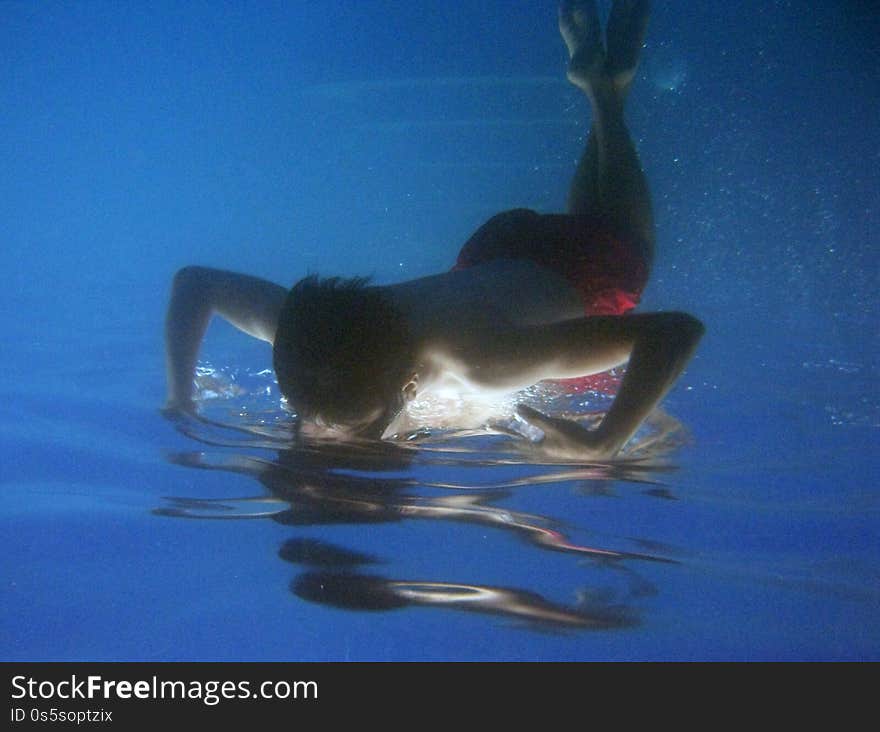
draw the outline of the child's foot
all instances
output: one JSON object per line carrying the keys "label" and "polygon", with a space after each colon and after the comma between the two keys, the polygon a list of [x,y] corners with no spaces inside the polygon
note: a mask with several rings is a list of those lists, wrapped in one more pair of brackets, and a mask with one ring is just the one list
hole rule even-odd
{"label": "child's foot", "polygon": [[563,0],[559,8],[559,30],[568,49],[570,59],[568,77],[571,82],[586,91],[604,74],[605,54],[601,38],[601,29],[595,0]]}
{"label": "child's foot", "polygon": [[625,96],[634,78],[647,31],[650,9],[650,0],[615,0],[611,10],[606,31],[607,54],[606,69],[615,87],[621,95]]}

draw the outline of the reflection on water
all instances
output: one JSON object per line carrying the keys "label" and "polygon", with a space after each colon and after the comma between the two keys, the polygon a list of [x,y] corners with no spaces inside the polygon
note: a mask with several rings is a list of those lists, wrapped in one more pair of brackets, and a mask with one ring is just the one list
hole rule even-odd
{"label": "reflection on water", "polygon": [[[202,393],[213,401],[202,418],[177,422],[178,430],[211,450],[176,453],[167,458],[178,466],[250,476],[261,487],[251,495],[229,498],[171,496],[153,512],[160,516],[191,519],[268,520],[291,528],[293,534],[279,547],[279,558],[304,569],[291,583],[291,592],[303,600],[351,610],[372,611],[411,607],[437,607],[497,615],[546,628],[622,628],[638,623],[637,600],[656,591],[637,569],[647,563],[676,563],[668,550],[646,539],[628,541],[629,547],[572,540],[570,526],[583,533],[581,517],[556,518],[507,508],[519,491],[541,486],[553,491],[576,486],[584,496],[613,494],[615,482],[623,482],[649,496],[670,499],[675,496],[657,477],[673,469],[662,458],[682,442],[684,431],[676,420],[659,412],[621,459],[611,464],[552,463],[539,459],[528,436],[512,428],[433,432],[424,427],[396,442],[324,442],[295,436],[294,420],[280,408],[271,388],[242,386],[240,381],[205,371]],[[577,600],[567,604],[548,598],[531,588],[459,581],[451,552],[440,552],[430,574],[418,576],[391,576],[394,557],[378,557],[357,546],[343,546],[297,534],[297,529],[326,525],[372,525],[370,537],[375,546],[377,525],[403,522],[419,527],[440,522],[483,527],[517,538],[526,551],[555,552],[590,567],[613,571],[625,589],[611,594],[604,587],[567,587]],[[556,414],[564,405],[556,394]],[[583,402],[585,394],[567,395]],[[550,406],[544,393],[540,406]],[[490,574],[492,556],[485,557]]]}
{"label": "reflection on water", "polygon": [[295,579],[290,588],[296,595],[304,599],[338,607],[360,610],[385,610],[411,606],[440,606],[462,610],[502,615],[542,625],[604,629],[624,627],[635,624],[636,618],[627,606],[599,605],[592,608],[588,601],[569,608],[549,602],[539,594],[519,589],[435,582],[414,582],[395,580],[369,575],[322,572],[308,572]]}

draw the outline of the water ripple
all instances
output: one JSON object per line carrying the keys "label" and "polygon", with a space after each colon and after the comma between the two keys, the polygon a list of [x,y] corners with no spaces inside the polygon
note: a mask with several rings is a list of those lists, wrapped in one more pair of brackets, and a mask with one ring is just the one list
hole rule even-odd
{"label": "water ripple", "polygon": [[[610,495],[613,482],[653,498],[675,498],[672,488],[661,479],[676,471],[668,459],[688,437],[680,422],[658,411],[617,460],[607,463],[556,462],[541,455],[528,435],[518,431],[510,415],[499,415],[492,427],[465,430],[439,429],[421,425],[394,441],[320,440],[298,436],[294,418],[282,408],[271,374],[225,374],[204,366],[199,375],[202,400],[200,417],[178,419],[177,429],[205,449],[167,454],[168,462],[190,469],[225,472],[252,478],[261,488],[251,496],[168,496],[152,513],[166,518],[212,520],[269,520],[296,533],[284,541],[278,553],[284,561],[307,568],[291,582],[291,592],[302,600],[359,611],[429,606],[502,616],[525,623],[528,627],[605,629],[627,627],[638,623],[638,600],[656,593],[652,583],[632,568],[640,563],[677,565],[673,550],[649,539],[601,536],[582,527],[582,517],[560,518],[515,507],[532,491],[567,491],[586,498]],[[612,569],[624,587],[614,592],[600,586],[571,587],[577,600],[562,603],[533,588],[505,584],[490,582],[456,581],[456,564],[433,562],[428,576],[393,576],[395,559],[382,558],[381,533],[371,532],[360,547],[340,546],[322,537],[304,537],[299,532],[310,527],[384,524],[412,526],[412,545],[424,541],[420,527],[469,526],[489,531],[497,547],[504,536],[515,537],[520,552],[548,552],[575,560],[589,578],[589,567]],[[602,403],[604,396],[552,386],[518,396],[588,425],[602,416],[582,409]],[[362,565],[386,564],[388,575],[362,572]],[[452,543],[462,534],[447,534]]]}

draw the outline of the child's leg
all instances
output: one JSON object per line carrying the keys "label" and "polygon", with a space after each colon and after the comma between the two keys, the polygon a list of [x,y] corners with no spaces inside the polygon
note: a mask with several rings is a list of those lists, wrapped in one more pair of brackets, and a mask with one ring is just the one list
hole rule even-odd
{"label": "child's leg", "polygon": [[588,214],[602,218],[623,235],[629,237],[640,246],[646,263],[650,266],[653,253],[654,227],[648,186],[623,118],[623,106],[634,76],[647,25],[649,8],[649,0],[615,0],[607,28],[607,54],[603,48],[598,14],[594,0],[564,1],[559,13],[560,31],[571,55],[568,79],[586,94],[592,106],[592,126],[586,149],[575,174],[569,194],[568,212],[572,214]]}

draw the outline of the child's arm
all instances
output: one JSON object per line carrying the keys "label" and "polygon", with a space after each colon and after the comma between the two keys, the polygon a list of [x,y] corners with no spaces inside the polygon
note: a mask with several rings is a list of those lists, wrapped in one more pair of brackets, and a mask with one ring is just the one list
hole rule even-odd
{"label": "child's arm", "polygon": [[496,387],[519,382],[553,378],[567,378],[599,372],[628,361],[627,371],[614,402],[598,428],[591,431],[567,420],[551,418],[526,407],[519,407],[519,415],[544,431],[545,439],[542,444],[546,451],[558,457],[601,459],[611,459],[632,436],[680,375],[693,353],[704,331],[702,324],[692,316],[682,313],[657,313],[617,317],[592,317],[504,331],[475,349],[468,375],[474,382]]}
{"label": "child's arm", "polygon": [[273,343],[280,311],[287,295],[285,288],[265,280],[231,272],[201,267],[185,267],[175,275],[165,326],[168,397],[166,410],[195,412],[192,395],[194,372],[202,340],[212,315],[216,312],[239,329],[256,338]]}

